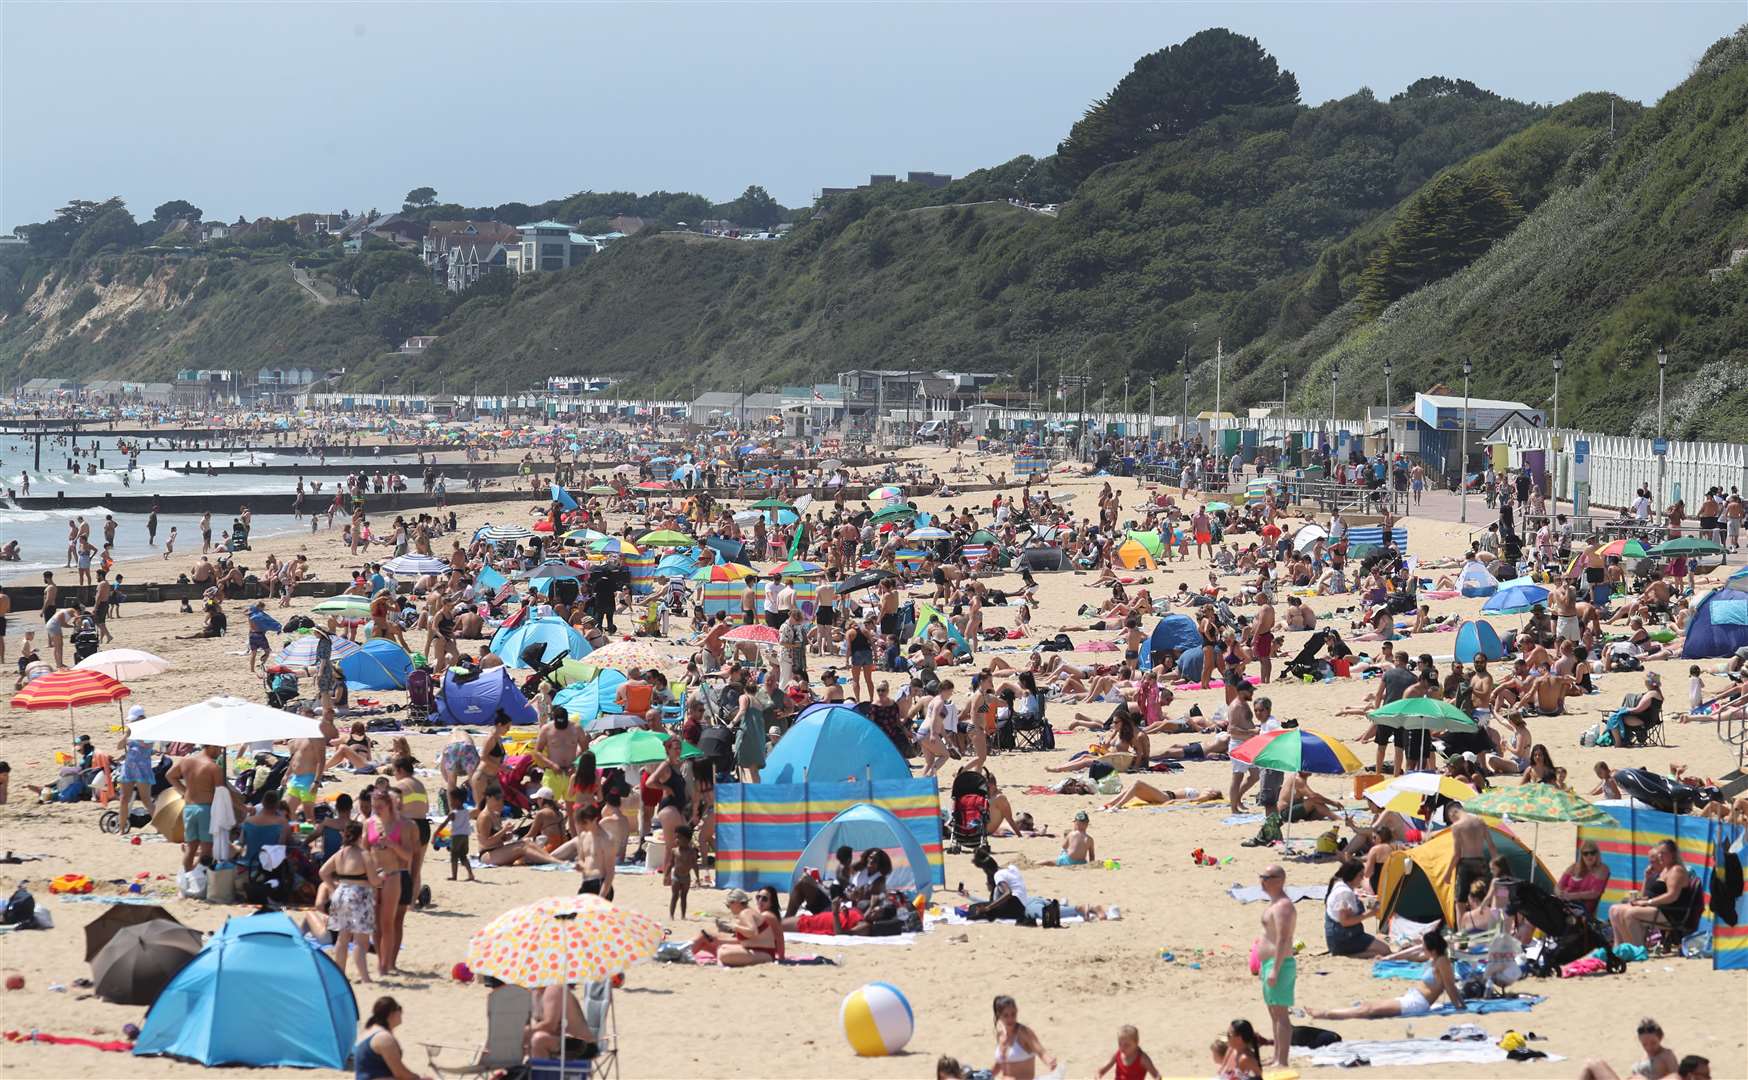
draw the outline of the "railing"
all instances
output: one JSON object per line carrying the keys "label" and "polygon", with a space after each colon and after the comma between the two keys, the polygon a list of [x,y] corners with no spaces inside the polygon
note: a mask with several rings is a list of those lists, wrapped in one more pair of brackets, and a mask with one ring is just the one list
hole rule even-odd
{"label": "railing", "polygon": [[1739,772],[1748,768],[1748,718],[1740,717],[1732,720],[1716,724],[1719,739],[1728,745],[1735,746],[1737,755],[1737,768]]}

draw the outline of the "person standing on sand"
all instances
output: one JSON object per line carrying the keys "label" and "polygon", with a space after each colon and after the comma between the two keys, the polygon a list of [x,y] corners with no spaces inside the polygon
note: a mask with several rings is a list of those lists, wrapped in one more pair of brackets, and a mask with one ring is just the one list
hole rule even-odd
{"label": "person standing on sand", "polygon": [[1292,899],[1285,893],[1285,871],[1279,864],[1270,864],[1258,877],[1268,902],[1261,919],[1262,935],[1258,943],[1263,1001],[1269,1012],[1273,1029],[1276,1067],[1287,1068],[1292,1036],[1291,1009],[1293,1005],[1296,979],[1296,961],[1293,942],[1296,923],[1296,913]]}
{"label": "person standing on sand", "polygon": [[1499,854],[1489,829],[1479,816],[1464,812],[1459,805],[1453,804],[1447,811],[1453,843],[1453,858],[1447,866],[1440,884],[1446,886],[1455,878],[1455,909],[1459,919],[1467,908],[1472,883],[1477,880],[1486,881],[1490,876],[1491,859]]}
{"label": "person standing on sand", "polygon": [[199,526],[202,538],[202,549],[203,555],[211,550],[212,530],[211,514],[209,510],[201,515]]}
{"label": "person standing on sand", "polygon": [[0,590],[0,664],[4,664],[6,659],[5,640],[7,629],[8,616],[11,611],[11,601],[9,593]]}
{"label": "person standing on sand", "polygon": [[407,754],[395,758],[391,763],[393,777],[390,782],[392,788],[399,793],[403,817],[412,823],[417,832],[419,843],[413,852],[410,868],[412,894],[414,906],[427,907],[422,879],[422,869],[432,836],[428,795],[422,782],[415,775],[417,760]]}
{"label": "person standing on sand", "polygon": [[182,869],[191,870],[197,862],[211,863],[213,850],[213,838],[211,829],[212,805],[216,790],[223,785],[223,776],[217,760],[223,748],[207,744],[201,750],[176,760],[165,776],[184,801],[182,813],[184,835]]}

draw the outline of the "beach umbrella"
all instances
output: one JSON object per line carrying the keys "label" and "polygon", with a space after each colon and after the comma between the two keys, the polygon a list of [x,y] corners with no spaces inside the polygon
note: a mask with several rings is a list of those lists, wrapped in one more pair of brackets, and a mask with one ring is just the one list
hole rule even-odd
{"label": "beach umbrella", "polygon": [[583,572],[563,561],[563,560],[546,560],[528,574],[529,580],[562,579],[577,578],[583,576]]}
{"label": "beach umbrella", "polygon": [[1637,539],[1617,539],[1602,546],[1599,550],[1600,554],[1606,557],[1641,559],[1647,557],[1647,551]]}
{"label": "beach umbrella", "polygon": [[633,542],[617,537],[607,537],[600,540],[593,541],[588,545],[591,551],[600,554],[640,555],[641,551]]}
{"label": "beach umbrella", "polygon": [[620,907],[593,894],[546,897],[502,913],[473,933],[468,944],[466,962],[476,975],[490,976],[510,985],[530,988],[608,981],[637,962],[651,957],[665,936],[661,924],[648,916]]}
{"label": "beach umbrella", "polygon": [[1411,730],[1426,730],[1431,731],[1454,730],[1472,731],[1477,729],[1477,723],[1471,716],[1449,703],[1439,699],[1424,697],[1399,699],[1367,714],[1380,726]]}
{"label": "beach umbrella", "polygon": [[643,491],[664,491],[670,489],[670,482],[658,480],[647,480],[635,485],[635,489]]}
{"label": "beach umbrella", "polygon": [[526,526],[512,523],[500,525],[489,525],[479,534],[481,538],[492,544],[515,543],[527,540],[534,536],[534,532]]}
{"label": "beach umbrella", "polygon": [[35,711],[64,709],[67,713],[70,734],[74,729],[72,709],[91,705],[116,703],[132,692],[118,681],[99,671],[87,669],[69,668],[43,675],[31,681],[10,700],[12,707]]}
{"label": "beach umbrella", "polygon": [[91,961],[94,993],[100,998],[111,1003],[127,1005],[151,1005],[174,977],[200,952],[204,945],[201,933],[172,920],[159,919],[121,929]]}
{"label": "beach umbrella", "polygon": [[583,634],[557,616],[546,616],[535,619],[525,619],[513,627],[500,628],[491,639],[490,650],[511,667],[525,667],[524,654],[537,645],[541,649],[541,663],[550,663],[562,653],[572,658],[580,658],[590,654],[590,646]]}
{"label": "beach umbrella", "polygon": [[318,602],[312,609],[312,614],[324,616],[332,616],[342,622],[361,623],[369,619],[371,603],[369,598],[353,594],[340,594]]}
{"label": "beach umbrella", "polygon": [[635,474],[640,471],[638,465],[633,463],[626,463],[615,467],[613,471],[614,473],[623,475],[628,474]]}
{"label": "beach umbrella", "polygon": [[584,489],[584,493],[593,496],[610,496],[616,494],[617,490],[611,486],[597,484],[588,486]]}
{"label": "beach umbrella", "polygon": [[149,904],[108,905],[104,912],[87,924],[84,929],[86,946],[84,959],[88,964],[121,930],[157,920],[162,920],[181,925],[165,908]]}
{"label": "beach umbrella", "polygon": [[[297,635],[281,649],[274,659],[279,666],[301,669],[313,669],[318,662],[318,635],[312,632]],[[360,650],[361,646],[356,642],[339,636],[329,635],[332,644],[330,660],[338,661]]]}
{"label": "beach umbrella", "polygon": [[694,538],[674,530],[664,529],[650,532],[645,534],[639,538],[638,543],[645,546],[672,547],[682,547],[691,548],[695,543]]}
{"label": "beach umbrella", "polygon": [[675,553],[664,556],[657,564],[656,576],[667,578],[688,578],[698,569],[697,560],[687,553]]}
{"label": "beach umbrella", "polygon": [[1549,595],[1548,590],[1540,586],[1511,584],[1501,586],[1485,603],[1482,610],[1486,613],[1506,614],[1527,612],[1535,606],[1546,602]]}
{"label": "beach umbrella", "polygon": [[906,539],[924,541],[936,541],[950,539],[952,534],[947,530],[932,526],[926,526],[912,530],[906,535]]}
{"label": "beach umbrella", "polygon": [[1677,537],[1651,548],[1649,554],[1664,557],[1689,557],[1724,553],[1725,549],[1714,541],[1698,537]]}
{"label": "beach umbrella", "polygon": [[1476,796],[1475,789],[1458,779],[1433,772],[1411,772],[1389,778],[1367,788],[1363,793],[1363,797],[1381,810],[1393,810],[1401,814],[1414,814],[1423,799],[1436,794],[1462,803]]}
{"label": "beach umbrella", "polygon": [[244,743],[323,737],[317,717],[281,710],[236,697],[218,696],[129,724],[129,737],[141,741],[164,742],[186,742],[198,745],[230,746]]}
{"label": "beach umbrella", "polygon": [[610,643],[588,654],[588,664],[596,668],[609,667],[628,672],[639,672],[655,669],[669,674],[683,672],[685,667],[685,661],[658,650],[643,640],[623,640]]}
{"label": "beach umbrella", "polygon": [[871,520],[877,524],[884,524],[888,522],[907,521],[917,516],[917,510],[907,505],[893,505],[882,509],[872,515]]}
{"label": "beach umbrella", "polygon": [[1231,508],[1229,504],[1219,501],[1216,501],[1205,504],[1204,508],[1206,512],[1211,514],[1216,512],[1225,511],[1230,511]]}
{"label": "beach umbrella", "polygon": [[870,493],[870,498],[882,501],[895,501],[903,498],[903,489],[895,485],[883,485]]}
{"label": "beach umbrella", "polygon": [[[598,767],[630,767],[656,763],[665,760],[668,739],[678,737],[642,729],[619,733],[591,744]],[[696,746],[682,741],[681,759],[699,757],[702,753]]]}
{"label": "beach umbrella", "polygon": [[1232,759],[1258,767],[1293,773],[1303,772],[1310,773],[1341,774],[1360,771],[1363,767],[1359,759],[1338,740],[1303,727],[1278,730],[1253,737],[1231,752]]}
{"label": "beach umbrella", "polygon": [[563,534],[561,540],[568,545],[584,545],[599,540],[608,539],[609,535],[587,527],[570,530]]}
{"label": "beach umbrella", "polygon": [[883,568],[873,568],[861,571],[847,577],[838,583],[837,590],[840,596],[876,586],[882,581],[895,579],[899,575]]}
{"label": "beach umbrella", "polygon": [[154,654],[140,650],[120,648],[101,651],[90,656],[74,665],[76,669],[97,671],[117,681],[128,681],[162,673],[174,666],[170,661]]}
{"label": "beach umbrella", "polygon": [[442,574],[447,572],[452,568],[448,562],[431,556],[410,552],[384,561],[381,565],[383,569],[397,575],[421,576]]}
{"label": "beach umbrella", "polygon": [[821,576],[825,573],[825,568],[822,564],[798,559],[789,561],[776,568],[775,572],[787,580],[803,579]]}
{"label": "beach umbrella", "polygon": [[698,568],[690,574],[691,580],[709,582],[727,582],[738,581],[749,576],[756,576],[756,571],[742,563],[719,563]]}
{"label": "beach umbrella", "polygon": [[1580,796],[1545,783],[1531,783],[1515,786],[1494,787],[1470,799],[1462,800],[1466,811],[1491,817],[1537,822],[1563,822],[1587,825],[1613,823],[1609,815]]}
{"label": "beach umbrella", "polygon": [[751,504],[747,509],[756,510],[786,511],[799,514],[798,508],[793,504],[774,498],[765,498]]}
{"label": "beach umbrella", "polygon": [[724,640],[776,646],[780,639],[777,629],[761,624],[738,626],[724,634]]}

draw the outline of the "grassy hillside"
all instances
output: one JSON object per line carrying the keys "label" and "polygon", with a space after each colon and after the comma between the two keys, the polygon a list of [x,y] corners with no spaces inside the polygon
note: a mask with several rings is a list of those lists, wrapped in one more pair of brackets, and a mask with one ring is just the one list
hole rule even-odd
{"label": "grassy hillside", "polygon": [[1252,381],[1242,388],[1263,397],[1283,362],[1304,378],[1309,405],[1327,408],[1328,367],[1339,363],[1345,403],[1382,402],[1381,366],[1389,358],[1397,388],[1459,382],[1463,357],[1474,362],[1474,393],[1547,404],[1552,395],[1552,356],[1562,357],[1562,418],[1604,430],[1655,430],[1656,350],[1660,343],[1669,349],[1667,424],[1671,435],[1741,439],[1748,391],[1748,266],[1711,279],[1733,248],[1748,247],[1748,28],[1712,47],[1691,76],[1610,144],[1583,140],[1557,173],[1548,196],[1520,226],[1471,267],[1396,302],[1377,319],[1363,318],[1350,303],[1273,353],[1257,348],[1242,359]]}

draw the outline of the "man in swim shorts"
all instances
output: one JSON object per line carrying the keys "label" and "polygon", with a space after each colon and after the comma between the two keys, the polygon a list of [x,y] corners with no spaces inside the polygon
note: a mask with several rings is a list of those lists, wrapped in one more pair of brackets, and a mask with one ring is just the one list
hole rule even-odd
{"label": "man in swim shorts", "polygon": [[211,827],[212,805],[215,794],[223,784],[223,777],[217,760],[223,748],[207,745],[175,762],[165,777],[183,798],[183,823],[184,831],[183,870],[192,869],[197,861],[210,864],[213,848]]}
{"label": "man in swim shorts", "polygon": [[1270,864],[1260,873],[1259,881],[1268,902],[1261,920],[1262,934],[1257,943],[1263,999],[1270,1015],[1275,1046],[1275,1066],[1286,1067],[1292,1039],[1292,1024],[1290,1012],[1295,1000],[1296,964],[1293,945],[1296,917],[1292,899],[1285,892],[1285,871],[1279,864]]}

